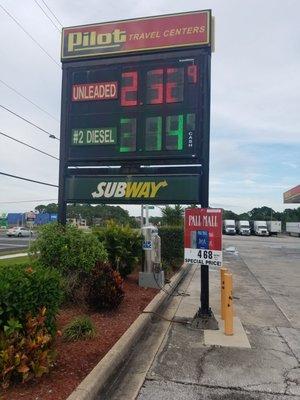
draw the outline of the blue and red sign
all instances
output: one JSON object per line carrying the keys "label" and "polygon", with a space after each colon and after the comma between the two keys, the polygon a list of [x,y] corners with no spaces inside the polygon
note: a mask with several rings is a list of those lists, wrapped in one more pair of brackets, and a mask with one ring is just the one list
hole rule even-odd
{"label": "blue and red sign", "polygon": [[185,262],[187,263],[202,264],[214,267],[221,267],[222,263],[222,209],[191,208],[185,211],[185,228],[184,232]]}

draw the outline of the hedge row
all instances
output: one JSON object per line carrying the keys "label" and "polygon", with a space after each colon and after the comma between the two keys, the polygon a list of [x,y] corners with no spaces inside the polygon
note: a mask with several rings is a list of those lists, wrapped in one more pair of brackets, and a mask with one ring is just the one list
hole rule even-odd
{"label": "hedge row", "polygon": [[61,277],[58,271],[40,266],[36,265],[31,267],[27,267],[23,264],[7,265],[0,266],[0,331],[4,330],[4,327],[8,325],[8,321],[12,319],[16,320],[23,326],[29,314],[36,317],[42,307],[46,307],[46,319],[45,324],[51,333],[55,333],[55,319],[59,309],[63,296],[63,292],[61,282]]}
{"label": "hedge row", "polygon": [[183,227],[178,226],[165,226],[159,228],[159,234],[161,238],[161,247],[162,255],[161,253],[162,260],[165,265],[172,264],[172,265],[176,264],[176,266],[183,262],[184,254],[184,234]]}
{"label": "hedge row", "polygon": [[[6,265],[0,266],[0,381],[3,386],[7,386],[11,380],[19,379],[26,380],[32,377],[37,377],[48,371],[53,363],[52,346],[56,330],[55,321],[61,303],[69,287],[69,294],[79,288],[87,288],[85,299],[93,308],[98,309],[117,307],[123,298],[122,278],[131,272],[141,258],[142,235],[130,228],[111,223],[107,228],[96,230],[92,233],[85,233],[73,227],[54,224],[44,226],[31,249],[32,263],[27,266],[23,264]],[[171,227],[159,228],[162,244],[162,261],[170,269],[181,264],[183,260],[183,227]]]}

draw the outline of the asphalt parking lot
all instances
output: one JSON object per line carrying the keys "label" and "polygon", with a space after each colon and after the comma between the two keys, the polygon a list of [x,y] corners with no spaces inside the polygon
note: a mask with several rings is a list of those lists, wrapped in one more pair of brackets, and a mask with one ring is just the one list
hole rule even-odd
{"label": "asphalt parking lot", "polygon": [[223,236],[223,246],[225,250],[230,246],[234,246],[240,256],[259,283],[289,322],[292,327],[300,329],[300,238],[296,237],[284,236],[257,237],[255,236],[245,237],[237,236]]}
{"label": "asphalt parking lot", "polygon": [[[201,400],[289,400],[300,399],[300,239],[286,236],[270,237],[259,237],[223,236],[223,263],[233,274],[234,313],[240,319],[251,346],[246,348],[219,346],[208,346],[203,343],[203,333],[189,329],[182,325],[173,323],[161,344],[144,381],[137,400]],[[210,303],[215,315],[219,314],[220,306],[219,296],[220,284],[219,271],[210,271]],[[192,297],[181,300],[187,302],[188,308],[192,306]],[[137,375],[142,371],[138,366],[136,371]],[[145,346],[141,346],[141,355],[145,350]],[[200,279],[199,273],[197,286]]]}

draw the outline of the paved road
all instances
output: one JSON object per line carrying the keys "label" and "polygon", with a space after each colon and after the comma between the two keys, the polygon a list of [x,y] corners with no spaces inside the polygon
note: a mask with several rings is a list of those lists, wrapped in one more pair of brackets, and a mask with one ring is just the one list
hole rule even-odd
{"label": "paved road", "polygon": [[[300,400],[300,238],[280,237],[224,237],[224,264],[230,268],[234,278],[234,307],[236,315],[240,318],[252,349],[205,345],[203,337],[203,331],[193,330],[184,325],[173,323],[164,335],[157,333],[159,326],[168,322],[156,320],[145,334],[145,339],[136,345],[133,355],[128,361],[106,396],[98,397],[107,400],[131,400],[135,398],[142,400]],[[200,287],[200,270],[196,269],[195,273],[187,289],[191,296],[181,298],[181,302],[174,317],[193,316],[199,305]],[[216,315],[220,313],[219,292],[219,271],[210,271],[211,306]],[[121,388],[123,395],[119,396]]]}
{"label": "paved road", "polygon": [[[22,238],[6,237],[2,232],[0,235],[0,253],[2,252],[6,252],[12,250],[17,250],[19,249],[21,251],[29,245],[29,238]],[[34,238],[30,240],[34,240]]]}

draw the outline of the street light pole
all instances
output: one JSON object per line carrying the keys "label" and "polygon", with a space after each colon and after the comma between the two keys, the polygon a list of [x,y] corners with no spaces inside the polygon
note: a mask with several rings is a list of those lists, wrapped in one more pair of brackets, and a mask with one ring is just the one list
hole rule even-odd
{"label": "street light pole", "polygon": [[145,212],[146,218],[146,226],[149,226],[149,206],[147,205],[145,205],[145,209],[146,213]]}

